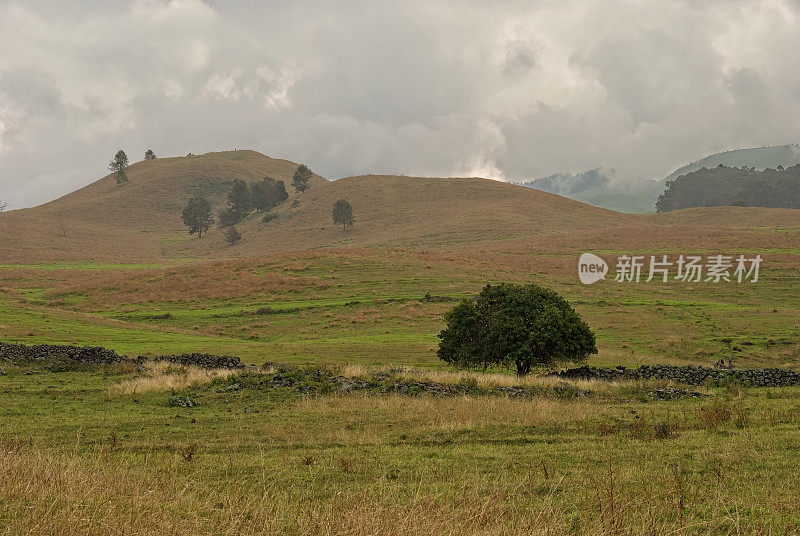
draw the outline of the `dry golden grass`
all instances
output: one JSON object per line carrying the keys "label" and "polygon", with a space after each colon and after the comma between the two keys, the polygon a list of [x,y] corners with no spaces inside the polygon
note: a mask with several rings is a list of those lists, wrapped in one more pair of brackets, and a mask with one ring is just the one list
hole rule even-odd
{"label": "dry golden grass", "polygon": [[468,382],[480,387],[489,388],[501,386],[506,387],[520,386],[525,387],[548,387],[558,385],[568,384],[581,389],[594,389],[617,386],[620,382],[603,382],[595,380],[572,380],[568,381],[555,377],[548,377],[537,375],[529,375],[521,377],[511,373],[488,373],[466,370],[461,371],[445,370],[429,370],[411,367],[372,366],[349,364],[341,367],[341,374],[350,377],[362,377],[369,376],[377,372],[393,371],[399,378],[410,380],[421,380],[445,384],[455,384]]}
{"label": "dry golden grass", "polygon": [[258,270],[263,268],[263,261],[248,260],[244,261],[218,261],[160,269],[140,270],[122,270],[97,274],[74,272],[66,275],[48,295],[51,300],[58,301],[60,296],[71,293],[79,293],[87,298],[87,304],[96,307],[106,307],[121,304],[131,304],[212,300],[246,296],[253,297],[283,292],[297,291],[308,286],[324,288],[326,283],[316,278],[304,276],[292,276],[263,270],[264,273],[256,274]]}
{"label": "dry golden grass", "polygon": [[[359,535],[474,535],[573,534],[593,535],[796,534],[800,527],[790,514],[799,492],[791,479],[780,479],[784,465],[773,466],[770,455],[782,452],[781,440],[770,438],[771,429],[751,428],[746,434],[686,431],[669,443],[617,436],[600,437],[585,425],[601,418],[628,413],[582,401],[484,399],[374,398],[333,396],[298,400],[271,420],[266,438],[250,455],[235,448],[218,451],[209,443],[126,449],[125,439],[85,447],[68,443],[52,450],[21,441],[0,443],[0,497],[3,507],[0,523],[3,535],[57,534],[66,536],[120,534],[137,536],[188,535],[338,534]],[[540,441],[517,445],[512,429],[538,437]],[[243,429],[226,440],[241,445],[249,436]],[[393,439],[400,430],[410,435],[407,448]],[[498,442],[489,440],[496,429]],[[451,437],[465,438],[452,444]]]}
{"label": "dry golden grass", "polygon": [[214,379],[227,377],[238,372],[231,369],[208,369],[191,366],[179,366],[166,362],[148,362],[144,371],[134,378],[125,380],[111,387],[110,390],[115,393],[131,394],[160,391],[178,390],[208,382]]}

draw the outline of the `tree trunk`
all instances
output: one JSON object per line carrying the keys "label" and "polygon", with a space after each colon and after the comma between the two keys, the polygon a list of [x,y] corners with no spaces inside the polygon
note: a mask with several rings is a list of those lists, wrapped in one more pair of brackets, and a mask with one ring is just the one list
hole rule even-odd
{"label": "tree trunk", "polygon": [[523,377],[530,373],[533,364],[529,361],[521,360],[516,360],[515,363],[518,377]]}

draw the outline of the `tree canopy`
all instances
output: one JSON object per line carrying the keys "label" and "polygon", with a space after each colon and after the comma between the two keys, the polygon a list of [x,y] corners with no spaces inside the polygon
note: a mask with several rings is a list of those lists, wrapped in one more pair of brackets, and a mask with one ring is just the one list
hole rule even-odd
{"label": "tree canopy", "polygon": [[445,315],[446,327],[438,336],[440,340],[438,358],[462,368],[498,366],[514,366],[518,375],[526,375],[535,367],[552,367],[563,363],[582,361],[597,351],[594,333],[567,302],[554,291],[535,285],[502,284],[497,286],[487,285],[476,298],[464,300]]}
{"label": "tree canopy", "polygon": [[259,212],[267,211],[285,201],[289,197],[284,184],[282,180],[276,180],[266,176],[263,180],[250,184],[250,195],[253,208]]}
{"label": "tree canopy", "polygon": [[153,160],[157,159],[157,157],[153,151],[151,150],[153,149],[147,149],[144,155],[144,159],[147,160]]}
{"label": "tree canopy", "polygon": [[202,234],[208,230],[213,225],[214,219],[209,202],[203,196],[196,196],[189,200],[182,213],[182,218],[183,222],[189,229],[189,235],[197,233],[199,238],[202,238]]}
{"label": "tree canopy", "polygon": [[122,184],[128,182],[128,179],[125,170],[129,164],[127,155],[121,148],[115,155],[113,160],[110,161],[107,168],[114,173],[117,184]]}
{"label": "tree canopy", "polygon": [[227,193],[228,208],[219,213],[220,225],[224,227],[234,225],[238,223],[246,217],[251,211],[253,207],[250,190],[246,182],[240,179],[234,179],[231,190]]}
{"label": "tree canopy", "polygon": [[306,166],[304,164],[300,164],[295,172],[293,176],[292,185],[295,189],[295,191],[303,193],[310,188],[309,182],[313,175],[312,171]]}
{"label": "tree canopy", "polygon": [[758,171],[751,167],[733,168],[721,165],[712,169],[705,168],[686,174],[666,183],[666,190],[659,198],[656,204],[656,210],[662,212],[692,207],[715,206],[754,206],[780,208],[800,208],[800,165],[784,169],[780,166],[776,169],[768,169]]}
{"label": "tree canopy", "polygon": [[332,218],[334,223],[338,225],[342,225],[344,230],[346,230],[347,225],[353,225],[355,221],[351,204],[347,199],[339,199],[334,204],[332,212]]}

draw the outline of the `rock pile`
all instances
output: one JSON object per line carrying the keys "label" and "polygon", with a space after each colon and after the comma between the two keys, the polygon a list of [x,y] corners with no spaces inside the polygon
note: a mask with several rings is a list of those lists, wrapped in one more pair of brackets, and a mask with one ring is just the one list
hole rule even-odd
{"label": "rock pile", "polygon": [[636,368],[628,368],[620,366],[613,368],[602,368],[583,366],[552,374],[565,379],[594,379],[610,381],[617,380],[666,380],[689,385],[723,384],[738,383],[746,386],[759,387],[779,387],[800,385],[800,371],[773,368],[759,369],[719,369],[708,367],[689,365],[683,366],[661,365],[643,366]]}

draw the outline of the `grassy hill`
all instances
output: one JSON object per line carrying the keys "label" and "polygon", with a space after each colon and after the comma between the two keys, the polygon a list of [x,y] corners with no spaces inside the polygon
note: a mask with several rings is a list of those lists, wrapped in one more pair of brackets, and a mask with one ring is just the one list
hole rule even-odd
{"label": "grassy hill", "polygon": [[[217,227],[201,240],[188,236],[179,216],[188,198],[201,193],[210,200],[215,213],[225,207],[225,196],[233,179],[252,181],[268,176],[289,182],[298,164],[284,160],[273,159],[252,151],[236,151],[140,162],[128,167],[129,182],[118,186],[111,174],[77,191],[42,206],[3,214],[0,224],[8,231],[0,262],[90,259],[119,262],[141,262],[161,259],[250,256],[270,252],[336,246],[385,246],[438,247],[461,243],[508,238],[586,228],[624,225],[628,217],[547,193],[490,180],[385,176],[351,177],[332,182],[316,176],[306,194],[291,194],[291,198],[273,211],[278,218],[262,224],[263,215],[253,214],[238,227],[245,239],[231,248],[226,245]],[[354,206],[357,226],[345,232],[330,221],[333,202],[346,197]]]}
{"label": "grassy hill", "polygon": [[[138,261],[174,256],[174,244],[184,240],[180,215],[188,199],[197,194],[206,196],[217,210],[223,208],[225,196],[233,179],[242,179],[250,183],[268,176],[285,182],[289,191],[292,176],[298,164],[287,160],[271,158],[255,151],[244,150],[211,153],[138,162],[127,168],[128,183],[119,186],[112,175],[108,175],[72,193],[37,207],[0,214],[0,223],[5,235],[4,246],[0,254],[0,261],[81,259]],[[328,183],[324,178],[315,175],[311,181],[312,187]]]}
{"label": "grassy hill", "polygon": [[[341,179],[310,190],[277,208],[277,218],[264,225],[257,214],[238,227],[245,238],[237,245],[222,253],[227,255],[332,246],[374,246],[438,248],[459,244],[554,233],[586,228],[618,226],[628,221],[628,217],[547,193],[486,179],[472,178],[433,178],[368,175]],[[331,212],[334,201],[347,198],[354,207],[356,225],[346,231],[334,225],[331,219]],[[219,253],[220,231],[214,231],[206,242],[192,241],[190,252],[209,254]]]}

